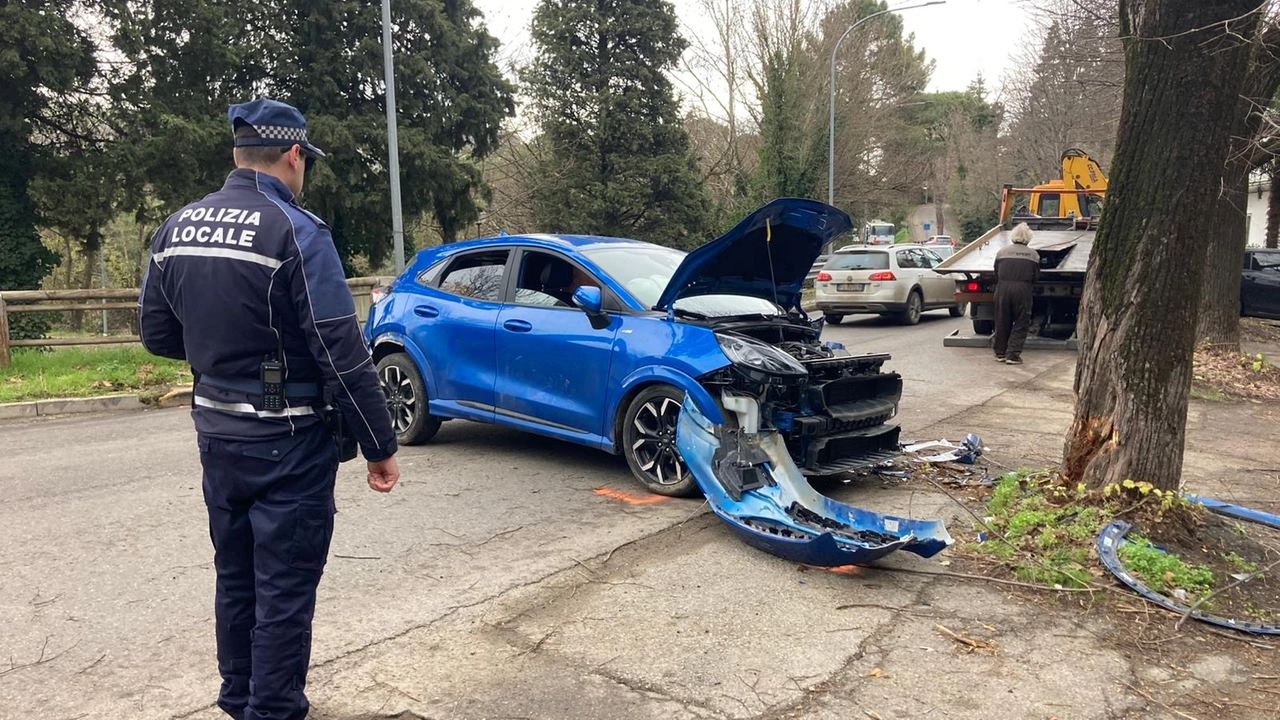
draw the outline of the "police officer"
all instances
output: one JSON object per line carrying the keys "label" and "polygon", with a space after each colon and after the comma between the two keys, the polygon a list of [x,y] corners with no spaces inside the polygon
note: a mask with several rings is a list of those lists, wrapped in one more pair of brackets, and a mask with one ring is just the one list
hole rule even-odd
{"label": "police officer", "polygon": [[328,227],[296,203],[309,165],[325,153],[307,141],[305,119],[294,107],[263,98],[229,108],[236,167],[220,190],[188,205],[164,221],[154,235],[139,304],[140,335],[152,354],[188,361],[196,378],[192,411],[203,470],[203,489],[215,553],[217,658],[222,684],[217,705],[237,720],[292,720],[306,717],[309,707],[304,691],[317,586],[327,558],[333,526],[335,480],[340,452],[324,416],[339,411],[368,461],[368,483],[374,491],[389,492],[397,482],[396,442],[372,360],[360,333],[353,302]]}
{"label": "police officer", "polygon": [[1039,278],[1039,254],[1027,246],[1032,238],[1032,231],[1026,223],[1019,223],[1010,234],[1012,243],[998,252],[995,261],[995,271],[997,282],[995,297],[996,324],[994,342],[994,349],[997,361],[1009,364],[1022,364],[1021,353],[1029,330],[1033,300],[1032,284]]}

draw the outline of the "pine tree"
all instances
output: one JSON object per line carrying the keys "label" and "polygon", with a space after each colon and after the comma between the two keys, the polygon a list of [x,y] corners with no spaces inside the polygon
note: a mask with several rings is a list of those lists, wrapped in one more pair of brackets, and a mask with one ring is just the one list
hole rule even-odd
{"label": "pine tree", "polygon": [[[229,0],[152,0],[120,6],[117,44],[126,54],[142,63],[140,72],[118,94],[133,105],[143,138],[134,154],[151,192],[168,211],[217,188],[231,168],[231,132],[225,121],[227,105],[268,96],[294,105],[307,117],[309,139],[328,153],[308,177],[303,202],[330,225],[342,256],[364,254],[376,262],[387,256],[391,239],[380,10],[377,4],[355,0],[286,0],[275,4],[233,2]],[[478,217],[486,190],[475,162],[495,149],[502,120],[514,112],[512,88],[493,61],[497,46],[470,0],[399,0],[392,4],[402,198],[405,217],[432,215],[445,242]]]}
{"label": "pine tree", "polygon": [[[31,2],[0,4],[0,290],[35,289],[56,261],[58,257],[44,247],[36,231],[39,217],[29,186],[49,160],[48,144],[64,134],[52,119],[61,97],[81,87],[95,72],[92,42],[69,20],[71,2]],[[40,318],[25,316],[10,326],[14,337],[39,336],[45,324]]]}
{"label": "pine tree", "polygon": [[70,2],[28,2],[0,4],[0,113],[0,289],[35,289],[58,258],[44,247],[37,234],[38,213],[30,194],[30,185],[48,156],[41,139],[50,140],[59,134],[58,129],[50,125],[51,107],[57,96],[80,87],[94,72],[93,47],[85,35],[68,20]]}
{"label": "pine tree", "polygon": [[617,0],[605,3],[594,0],[541,0],[536,9],[531,30],[538,55],[525,75],[550,153],[539,169],[539,184],[534,193],[534,220],[542,229],[624,236],[675,246],[694,247],[706,239],[710,212],[671,82],[666,73],[674,68],[687,44],[680,36],[673,6],[666,0]]}

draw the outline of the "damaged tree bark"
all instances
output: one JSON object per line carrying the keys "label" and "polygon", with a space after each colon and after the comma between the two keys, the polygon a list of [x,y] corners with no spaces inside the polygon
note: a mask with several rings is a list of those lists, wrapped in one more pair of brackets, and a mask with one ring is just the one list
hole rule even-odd
{"label": "damaged tree bark", "polygon": [[1206,254],[1212,231],[1212,214],[1205,211],[1217,201],[1224,164],[1228,157],[1234,109],[1250,62],[1249,38],[1256,37],[1261,0],[1153,0],[1134,2],[1122,0],[1120,7],[1121,35],[1125,37],[1126,73],[1122,113],[1106,207],[1092,250],[1079,323],[1081,346],[1075,381],[1076,414],[1065,444],[1063,475],[1094,488],[1132,478],[1169,490],[1180,485],[1191,368]]}

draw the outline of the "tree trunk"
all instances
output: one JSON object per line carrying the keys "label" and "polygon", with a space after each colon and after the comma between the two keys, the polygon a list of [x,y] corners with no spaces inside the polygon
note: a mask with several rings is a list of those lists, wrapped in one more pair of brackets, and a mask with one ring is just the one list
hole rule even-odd
{"label": "tree trunk", "polygon": [[1266,45],[1276,40],[1277,26],[1271,26],[1253,46],[1248,69],[1231,115],[1231,144],[1220,184],[1221,192],[1210,213],[1212,220],[1196,340],[1207,343],[1219,352],[1240,352],[1240,291],[1242,258],[1248,239],[1247,205],[1250,173],[1256,168],[1259,149],[1256,140],[1263,122],[1265,110],[1280,84],[1280,64]]}
{"label": "tree trunk", "polygon": [[1260,0],[1149,0],[1139,3],[1120,0],[1120,17],[1126,52],[1124,99],[1106,206],[1091,254],[1079,321],[1080,353],[1075,380],[1076,414],[1065,444],[1063,474],[1068,479],[1095,488],[1133,478],[1169,490],[1180,486],[1192,359],[1205,255],[1214,227],[1205,208],[1214,206],[1230,146],[1233,113],[1223,108],[1235,108],[1250,56],[1245,40],[1256,33]]}
{"label": "tree trunk", "polygon": [[1268,201],[1267,226],[1265,241],[1265,247],[1273,249],[1278,247],[1277,241],[1280,236],[1280,168],[1273,165],[1270,174],[1270,187]]}
{"label": "tree trunk", "polygon": [[1221,193],[1210,213],[1212,230],[1204,270],[1205,274],[1200,305],[1197,338],[1197,343],[1205,343],[1218,352],[1240,352],[1240,296],[1242,260],[1247,242],[1247,220],[1246,207],[1249,181],[1247,168],[1240,167],[1241,163],[1229,162]]}

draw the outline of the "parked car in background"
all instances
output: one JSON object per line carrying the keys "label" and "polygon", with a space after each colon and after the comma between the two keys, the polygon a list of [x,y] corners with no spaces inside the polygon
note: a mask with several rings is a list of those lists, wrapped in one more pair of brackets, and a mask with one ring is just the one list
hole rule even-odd
{"label": "parked car in background", "polygon": [[845,247],[833,253],[815,279],[815,302],[828,323],[837,324],[850,314],[879,314],[893,317],[902,324],[913,325],[919,322],[922,312],[937,309],[947,309],[953,318],[964,315],[964,305],[955,303],[955,281],[932,271],[943,259],[935,248],[922,245],[904,244],[887,247]]}
{"label": "parked car in background", "polygon": [[1241,316],[1274,319],[1280,319],[1280,249],[1249,248],[1245,253],[1241,285]]}
{"label": "parked car in background", "polygon": [[944,260],[950,257],[954,254],[956,247],[956,242],[950,235],[935,235],[930,237],[922,244],[926,246]]}

